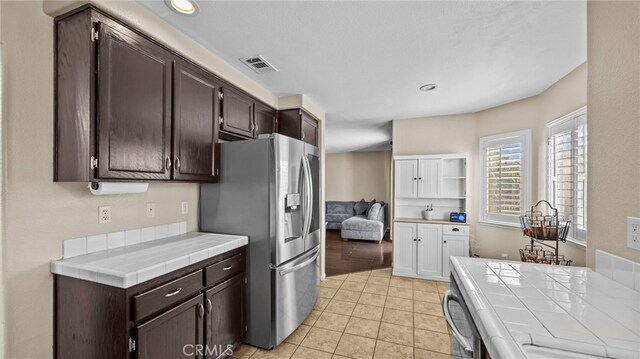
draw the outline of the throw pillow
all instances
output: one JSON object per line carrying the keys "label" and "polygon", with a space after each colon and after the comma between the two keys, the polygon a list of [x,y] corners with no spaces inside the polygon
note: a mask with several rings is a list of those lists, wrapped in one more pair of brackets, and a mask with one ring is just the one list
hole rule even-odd
{"label": "throw pillow", "polygon": [[368,207],[366,213],[367,217],[369,213],[369,212],[373,206],[376,202],[376,201],[375,197],[370,203],[369,201]]}
{"label": "throw pillow", "polygon": [[354,207],[355,213],[356,215],[360,215],[365,214],[366,211],[368,207],[368,205],[363,198],[363,199],[356,203]]}
{"label": "throw pillow", "polygon": [[377,220],[381,209],[381,205],[379,203],[375,203],[372,207],[368,214],[368,219],[371,220]]}

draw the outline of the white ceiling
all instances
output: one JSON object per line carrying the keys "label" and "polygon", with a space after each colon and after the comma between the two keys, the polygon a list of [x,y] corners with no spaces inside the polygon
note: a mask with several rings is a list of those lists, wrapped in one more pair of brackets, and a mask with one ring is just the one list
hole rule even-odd
{"label": "white ceiling", "polygon": [[[586,60],[586,3],[582,1],[540,1],[488,2],[484,1],[364,2],[287,1],[277,2],[252,1],[214,2],[199,0],[201,11],[196,17],[181,16],[169,10],[163,1],[140,1],[149,9],[278,95],[305,94],[327,111],[326,140],[327,152],[363,151],[388,148],[391,137],[391,120],[416,117],[473,112],[538,94]],[[256,54],[265,56],[280,72],[257,75],[237,59]],[[438,83],[438,89],[427,93],[418,91],[418,87],[427,83]]]}

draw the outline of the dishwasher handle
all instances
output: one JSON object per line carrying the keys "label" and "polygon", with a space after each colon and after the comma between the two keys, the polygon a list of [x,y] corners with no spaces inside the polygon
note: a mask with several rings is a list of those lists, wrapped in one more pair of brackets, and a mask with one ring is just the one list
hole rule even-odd
{"label": "dishwasher handle", "polygon": [[474,358],[474,352],[473,348],[469,344],[467,340],[460,332],[455,325],[451,316],[449,306],[449,302],[453,301],[460,304],[458,297],[450,290],[447,290],[444,296],[443,304],[443,308],[444,314],[447,324],[456,340],[462,346],[464,351],[470,358]]}

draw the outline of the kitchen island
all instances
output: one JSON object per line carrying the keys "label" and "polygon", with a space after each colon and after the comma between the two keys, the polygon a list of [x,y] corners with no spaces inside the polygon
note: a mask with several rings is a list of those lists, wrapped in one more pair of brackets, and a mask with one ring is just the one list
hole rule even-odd
{"label": "kitchen island", "polygon": [[[466,305],[470,319],[488,353],[493,359],[504,358],[624,358],[635,359],[640,358],[640,294],[587,268],[555,266],[474,258],[451,257],[452,288],[456,288],[460,293],[449,293],[449,301],[445,294],[445,302],[458,301]],[[464,346],[472,350],[473,340],[467,340]]]}

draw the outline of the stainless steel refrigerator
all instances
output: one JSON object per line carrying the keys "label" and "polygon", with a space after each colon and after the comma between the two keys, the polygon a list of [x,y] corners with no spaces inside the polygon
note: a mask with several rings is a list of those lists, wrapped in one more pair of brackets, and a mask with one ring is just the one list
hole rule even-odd
{"label": "stainless steel refrigerator", "polygon": [[320,235],[319,216],[320,210],[319,177],[320,167],[319,148],[276,133],[251,140],[221,143],[220,176],[219,184],[201,184],[201,210],[200,227],[202,231],[246,235],[250,238],[247,251],[246,343],[256,346],[269,349],[279,344],[298,327],[312,310],[317,299],[320,280]]}

